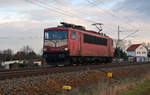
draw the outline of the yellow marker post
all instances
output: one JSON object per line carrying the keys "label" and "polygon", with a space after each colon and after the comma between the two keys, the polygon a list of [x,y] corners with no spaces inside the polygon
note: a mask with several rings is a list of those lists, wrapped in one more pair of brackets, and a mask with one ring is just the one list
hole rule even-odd
{"label": "yellow marker post", "polygon": [[65,85],[62,87],[64,90],[71,90],[73,88],[71,86]]}
{"label": "yellow marker post", "polygon": [[108,72],[107,75],[108,78],[112,78],[112,73],[110,72]]}

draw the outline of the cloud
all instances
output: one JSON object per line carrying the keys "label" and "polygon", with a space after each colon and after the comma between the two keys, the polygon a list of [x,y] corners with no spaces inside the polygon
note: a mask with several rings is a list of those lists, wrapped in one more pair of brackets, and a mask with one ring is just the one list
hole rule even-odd
{"label": "cloud", "polygon": [[1,6],[0,10],[13,10],[14,9],[21,10],[25,8],[29,8],[29,6],[31,10],[32,5],[29,3],[25,1],[27,0],[0,0],[0,8]]}
{"label": "cloud", "polygon": [[43,34],[44,28],[49,27],[55,26],[53,25],[55,24],[57,24],[53,22],[54,24],[50,23],[42,23],[27,21],[20,21],[18,22],[12,22],[0,24],[0,42],[1,46],[0,49],[5,49],[10,48],[14,50],[15,52],[19,50],[24,46],[27,45],[31,46],[38,54],[39,52],[42,48],[43,38]]}
{"label": "cloud", "polygon": [[130,13],[131,14],[132,12],[132,16],[127,17],[130,19],[131,18],[135,20],[141,21],[145,21],[148,22],[147,18],[148,19],[150,20],[149,16],[150,14],[150,10],[149,12],[150,7],[149,3],[150,5],[150,0],[139,0],[141,1],[137,0],[125,0],[121,2],[120,2],[116,8],[115,9],[120,11],[121,12]]}
{"label": "cloud", "polygon": [[150,13],[150,11],[148,10],[150,7],[149,3],[150,5],[150,0],[140,0],[142,1],[136,0],[123,0],[125,1],[120,3],[120,7],[118,7],[124,10],[133,11],[135,11],[139,13],[143,13],[147,15],[149,15]]}

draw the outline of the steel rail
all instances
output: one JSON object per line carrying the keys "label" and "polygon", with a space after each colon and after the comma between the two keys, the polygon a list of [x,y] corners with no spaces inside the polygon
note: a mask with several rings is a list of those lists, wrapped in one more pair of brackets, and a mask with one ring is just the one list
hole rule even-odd
{"label": "steel rail", "polygon": [[102,72],[106,73],[110,71],[110,69],[114,69],[115,67],[115,69],[125,67],[130,68],[128,67],[132,67],[139,66],[139,67],[143,66],[147,65],[145,66],[150,66],[150,64],[148,63],[140,63],[128,64],[130,63],[122,64],[114,64],[110,63],[112,64],[107,64],[95,65],[91,65],[75,66],[59,67],[52,67],[48,66],[44,67],[32,68],[21,69],[7,70],[0,71],[0,80],[10,79],[15,78],[27,77],[32,76],[44,75],[51,74],[60,73],[75,72],[91,70],[98,70]]}

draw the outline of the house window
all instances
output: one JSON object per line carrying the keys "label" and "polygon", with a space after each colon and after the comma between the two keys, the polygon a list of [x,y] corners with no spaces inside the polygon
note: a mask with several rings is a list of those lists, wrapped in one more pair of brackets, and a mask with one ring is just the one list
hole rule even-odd
{"label": "house window", "polygon": [[137,52],[137,54],[142,54],[142,52]]}

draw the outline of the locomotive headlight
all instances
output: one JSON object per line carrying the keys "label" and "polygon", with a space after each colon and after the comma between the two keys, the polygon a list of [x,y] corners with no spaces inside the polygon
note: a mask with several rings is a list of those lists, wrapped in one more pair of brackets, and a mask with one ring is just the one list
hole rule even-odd
{"label": "locomotive headlight", "polygon": [[63,49],[66,51],[68,51],[68,48]]}

